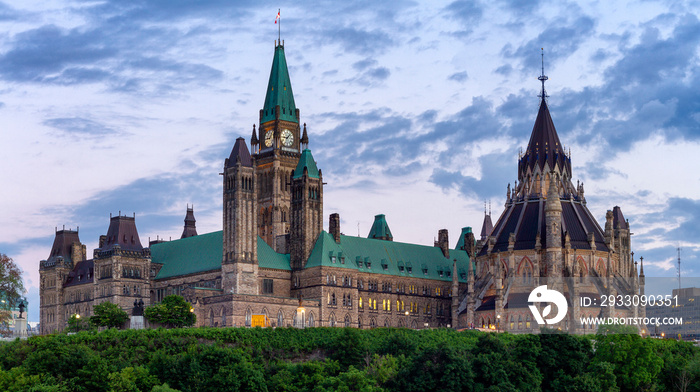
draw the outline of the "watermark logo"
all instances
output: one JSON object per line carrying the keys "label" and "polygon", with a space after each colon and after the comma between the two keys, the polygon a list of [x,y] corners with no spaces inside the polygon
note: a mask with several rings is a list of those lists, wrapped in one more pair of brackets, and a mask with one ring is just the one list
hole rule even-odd
{"label": "watermark logo", "polygon": [[[528,305],[535,319],[539,325],[550,324],[555,324],[563,320],[566,315],[568,308],[567,301],[563,294],[558,291],[547,289],[547,285],[542,285],[535,288],[530,294],[528,298],[528,302],[539,303],[544,302],[549,304],[542,309],[542,313],[541,315],[535,305]],[[557,314],[553,317],[545,319],[552,312],[552,303],[556,305],[557,309]]]}

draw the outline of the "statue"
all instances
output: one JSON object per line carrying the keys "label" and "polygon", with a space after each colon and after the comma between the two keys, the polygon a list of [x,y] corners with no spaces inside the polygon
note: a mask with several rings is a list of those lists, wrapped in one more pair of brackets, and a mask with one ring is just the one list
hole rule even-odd
{"label": "statue", "polygon": [[22,300],[21,299],[18,307],[19,309],[19,316],[18,318],[22,319],[22,315],[25,309],[25,306]]}

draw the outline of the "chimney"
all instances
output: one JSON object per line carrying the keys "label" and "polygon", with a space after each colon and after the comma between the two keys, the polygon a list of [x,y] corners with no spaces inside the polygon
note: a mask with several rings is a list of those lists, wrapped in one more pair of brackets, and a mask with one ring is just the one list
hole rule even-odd
{"label": "chimney", "polygon": [[435,246],[440,248],[441,249],[444,256],[444,257],[449,258],[449,247],[448,230],[446,229],[441,229],[438,233],[438,239],[435,243]]}
{"label": "chimney", "polygon": [[329,220],[329,231],[330,233],[333,237],[336,243],[340,243],[340,220],[339,215],[338,213],[334,213],[330,215]]}

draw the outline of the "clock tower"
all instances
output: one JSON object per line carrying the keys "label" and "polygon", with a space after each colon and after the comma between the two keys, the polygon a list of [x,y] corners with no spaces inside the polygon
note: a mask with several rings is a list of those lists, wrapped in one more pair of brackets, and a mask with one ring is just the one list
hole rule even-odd
{"label": "clock tower", "polygon": [[290,222],[291,188],[291,178],[301,156],[302,144],[308,143],[306,135],[301,140],[300,113],[295,104],[285,55],[283,42],[276,42],[274,56],[263,108],[260,111],[260,119],[257,137],[252,138],[251,143],[255,160],[258,189],[257,234],[274,249],[285,252],[284,240],[277,238],[289,234]]}

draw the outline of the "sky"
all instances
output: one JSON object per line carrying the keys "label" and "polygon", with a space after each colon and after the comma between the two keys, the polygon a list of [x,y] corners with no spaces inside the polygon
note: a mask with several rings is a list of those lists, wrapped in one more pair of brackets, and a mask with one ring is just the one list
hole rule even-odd
{"label": "sky", "polygon": [[[538,111],[542,47],[550,112],[563,145],[571,149],[574,181],[584,181],[588,207],[602,225],[606,211],[619,204],[630,225],[635,259],[643,256],[646,276],[674,277],[678,246],[681,250],[683,276],[700,276],[697,256],[700,240],[700,6],[698,1],[404,1],[365,1],[97,0],[25,0],[0,2],[0,115],[3,168],[0,172],[0,252],[12,257],[23,270],[29,305],[29,321],[39,321],[39,261],[48,258],[56,228],[78,229],[89,256],[108,227],[110,214],[135,214],[141,240],[180,237],[187,205],[194,205],[198,233],[222,230],[221,170],[237,136],[249,139],[261,109],[280,25],[297,108],[308,130],[311,150],[324,176],[324,215],[339,212],[342,233],[367,236],[375,214],[384,213],[396,241],[432,245],[439,229],[448,228],[453,247],[462,226],[481,232],[485,202],[490,202],[494,223],[503,210],[507,185],[517,180],[517,153],[526,147]],[[273,23],[281,8],[281,25]]]}

